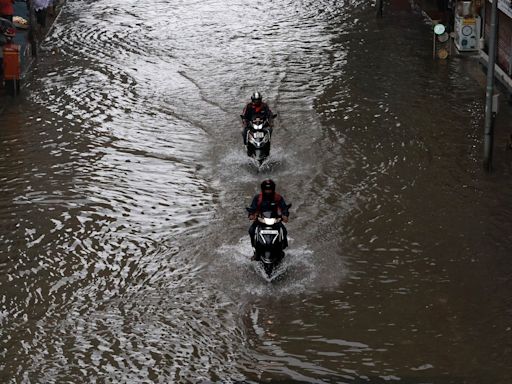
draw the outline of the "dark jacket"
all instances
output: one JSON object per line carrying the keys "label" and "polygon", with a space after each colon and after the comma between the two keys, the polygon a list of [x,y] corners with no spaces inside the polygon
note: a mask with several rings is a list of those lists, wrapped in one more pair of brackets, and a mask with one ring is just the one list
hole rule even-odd
{"label": "dark jacket", "polygon": [[273,114],[269,107],[266,103],[262,102],[259,107],[255,107],[252,103],[248,103],[245,107],[242,114],[245,123],[252,121],[256,117],[260,117],[264,119],[268,119],[270,123],[272,121]]}
{"label": "dark jacket", "polygon": [[288,207],[283,197],[279,194],[275,193],[273,199],[266,199],[261,193],[254,196],[251,206],[248,210],[250,214],[255,214],[260,213],[266,211],[272,211],[277,210],[277,214],[288,217],[289,213]]}

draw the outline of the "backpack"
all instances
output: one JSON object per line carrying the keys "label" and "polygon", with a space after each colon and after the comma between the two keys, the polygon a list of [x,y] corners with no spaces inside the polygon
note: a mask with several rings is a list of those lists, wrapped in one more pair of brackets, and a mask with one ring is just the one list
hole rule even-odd
{"label": "backpack", "polygon": [[[278,215],[280,216],[282,213],[281,207],[279,205],[282,199],[281,195],[277,193],[274,193],[274,199],[273,201],[276,205]],[[257,207],[255,212],[258,213],[260,213],[263,200],[263,194],[261,191],[258,196]]]}

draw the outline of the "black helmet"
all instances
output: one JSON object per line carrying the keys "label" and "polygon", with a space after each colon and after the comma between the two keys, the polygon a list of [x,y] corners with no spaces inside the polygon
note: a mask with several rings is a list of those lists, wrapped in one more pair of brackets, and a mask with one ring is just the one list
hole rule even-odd
{"label": "black helmet", "polygon": [[256,91],[251,96],[251,100],[253,103],[262,102],[262,96],[260,92]]}
{"label": "black helmet", "polygon": [[273,180],[269,179],[265,180],[261,183],[261,191],[263,192],[266,190],[272,190],[272,192],[275,192],[276,186],[276,185]]}

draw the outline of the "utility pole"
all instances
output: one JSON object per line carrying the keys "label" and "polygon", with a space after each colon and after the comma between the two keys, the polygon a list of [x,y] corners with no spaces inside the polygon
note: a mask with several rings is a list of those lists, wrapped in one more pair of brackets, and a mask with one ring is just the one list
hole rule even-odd
{"label": "utility pole", "polygon": [[484,166],[487,171],[492,171],[493,141],[495,112],[493,108],[494,78],[496,57],[497,35],[497,6],[498,0],[492,0],[491,20],[489,42],[488,62],[487,73],[486,101],[485,114],[484,154]]}

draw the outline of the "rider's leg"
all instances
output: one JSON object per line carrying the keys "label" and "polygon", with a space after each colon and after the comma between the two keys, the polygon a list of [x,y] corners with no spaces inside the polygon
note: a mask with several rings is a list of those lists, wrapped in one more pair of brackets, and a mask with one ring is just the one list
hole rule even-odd
{"label": "rider's leg", "polygon": [[244,145],[247,145],[247,134],[249,129],[248,126],[244,126],[242,134],[243,138],[243,141]]}
{"label": "rider's leg", "polygon": [[250,227],[248,231],[250,236],[252,248],[253,248],[254,253],[252,257],[252,260],[258,260],[257,257],[257,255],[255,249],[255,234],[257,226],[257,222],[255,221]]}
{"label": "rider's leg", "polygon": [[254,248],[254,244],[255,240],[254,241],[256,228],[257,223],[255,222],[253,222],[248,231],[249,234],[251,239],[251,244]]}
{"label": "rider's leg", "polygon": [[287,230],[285,226],[281,223],[281,227],[283,231],[283,249],[286,249],[288,246]]}

